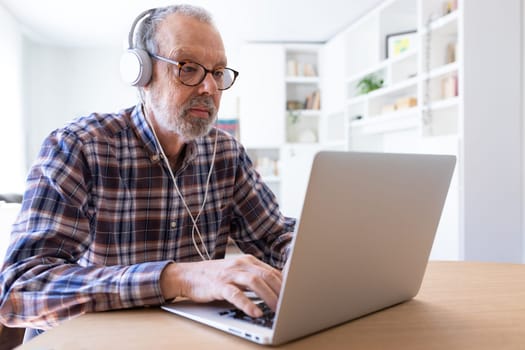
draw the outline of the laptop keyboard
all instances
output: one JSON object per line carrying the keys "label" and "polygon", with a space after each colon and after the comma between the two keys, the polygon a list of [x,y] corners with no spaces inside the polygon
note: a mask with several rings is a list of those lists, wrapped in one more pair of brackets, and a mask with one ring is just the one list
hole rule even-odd
{"label": "laptop keyboard", "polygon": [[220,315],[223,316],[230,317],[248,322],[261,326],[266,327],[272,329],[275,316],[275,312],[270,309],[268,305],[262,302],[256,304],[263,312],[263,316],[258,318],[254,318],[246,314],[242,311],[235,308],[219,312]]}

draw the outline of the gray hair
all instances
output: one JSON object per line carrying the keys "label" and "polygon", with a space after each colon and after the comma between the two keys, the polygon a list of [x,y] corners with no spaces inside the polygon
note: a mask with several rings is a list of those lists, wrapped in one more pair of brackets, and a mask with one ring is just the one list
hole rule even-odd
{"label": "gray hair", "polygon": [[158,44],[156,38],[157,26],[169,15],[175,13],[194,18],[200,21],[211,25],[215,27],[212,16],[208,11],[201,7],[187,4],[182,4],[178,5],[174,5],[152,9],[149,16],[146,16],[136,30],[134,40],[136,48],[144,49],[152,54],[158,54]]}

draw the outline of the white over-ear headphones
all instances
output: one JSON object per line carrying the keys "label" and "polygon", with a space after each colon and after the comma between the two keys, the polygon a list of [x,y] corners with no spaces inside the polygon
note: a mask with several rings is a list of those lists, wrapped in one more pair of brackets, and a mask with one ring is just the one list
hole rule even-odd
{"label": "white over-ear headphones", "polygon": [[139,87],[147,85],[151,78],[152,72],[152,62],[149,53],[144,49],[135,47],[134,38],[136,28],[139,22],[152,14],[157,9],[150,9],[139,14],[132,24],[128,37],[128,48],[121,58],[120,65],[121,78],[127,83],[133,86],[137,86]]}
{"label": "white over-ear headphones", "polygon": [[[144,49],[135,47],[134,38],[135,32],[139,22],[152,14],[157,9],[153,8],[140,13],[133,22],[128,37],[128,48],[121,58],[120,67],[122,78],[123,80],[133,86],[143,86],[147,85],[151,78],[152,72],[152,64],[150,54]],[[207,201],[209,187],[216,157],[218,134],[218,130],[216,127],[213,153],[209,171],[207,176],[203,201],[196,216],[193,215],[182,194],[177,184],[177,180],[155,130],[154,126],[151,122],[143,108],[143,112],[156,140],[156,145],[167,168],[176,190],[192,222],[191,240],[196,250],[202,260],[211,260],[212,258],[207,248],[197,223],[204,210],[205,205]],[[199,238],[202,250],[196,240],[196,235]]]}

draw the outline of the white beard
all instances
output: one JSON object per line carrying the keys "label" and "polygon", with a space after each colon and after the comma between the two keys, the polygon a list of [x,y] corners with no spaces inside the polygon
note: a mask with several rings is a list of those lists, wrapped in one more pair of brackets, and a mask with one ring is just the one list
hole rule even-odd
{"label": "white beard", "polygon": [[[210,130],[217,117],[217,109],[211,97],[207,96],[198,96],[193,98],[182,106],[175,112],[170,111],[170,108],[164,103],[159,104],[152,103],[150,106],[155,116],[155,118],[160,128],[164,130],[173,132],[181,136],[185,142],[194,140],[207,134]],[[210,113],[209,117],[205,119],[203,118],[192,117],[188,114],[188,110],[195,105],[204,105],[209,109]],[[153,99],[157,100],[154,95]]]}

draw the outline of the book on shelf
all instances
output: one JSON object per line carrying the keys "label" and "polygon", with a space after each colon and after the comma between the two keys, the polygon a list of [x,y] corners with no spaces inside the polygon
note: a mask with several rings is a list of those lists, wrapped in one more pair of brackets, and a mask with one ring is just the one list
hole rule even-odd
{"label": "book on shelf", "polygon": [[275,177],[279,176],[278,165],[278,160],[274,159],[268,157],[262,156],[260,157],[256,157],[254,161],[255,167],[255,168],[260,175],[264,177]]}
{"label": "book on shelf", "polygon": [[290,111],[299,110],[320,110],[320,91],[316,90],[306,96],[304,100],[298,101],[300,100],[286,100],[286,110]]}
{"label": "book on shelf", "polygon": [[309,77],[313,77],[317,76],[317,74],[314,65],[309,63],[305,63],[303,66],[303,76]]}
{"label": "book on shelf", "polygon": [[287,75],[293,77],[313,77],[317,76],[316,68],[313,64],[309,63],[298,62],[296,59],[291,59],[287,61]]}
{"label": "book on shelf", "polygon": [[230,118],[232,119],[218,119],[216,123],[217,128],[223,130],[227,132],[237,139],[239,139],[239,120],[235,118]]}
{"label": "book on shelf", "polygon": [[447,64],[452,63],[456,61],[457,43],[456,41],[449,43],[446,48],[446,56],[445,61]]}
{"label": "book on shelf", "polygon": [[290,76],[297,76],[298,74],[297,62],[294,60],[288,60],[287,63],[287,75]]}
{"label": "book on shelf", "polygon": [[290,111],[296,110],[300,110],[305,108],[305,102],[303,101],[292,100],[288,100],[286,104],[286,109]]}
{"label": "book on shelf", "polygon": [[441,97],[444,99],[452,98],[458,96],[458,81],[457,76],[453,75],[455,76],[450,76],[442,79],[441,82]]}
{"label": "book on shelf", "polygon": [[320,92],[321,91],[317,90],[314,92],[313,101],[312,109],[317,110],[321,109],[320,108]]}
{"label": "book on shelf", "polygon": [[417,98],[412,96],[407,96],[399,98],[392,104],[386,104],[382,106],[381,110],[381,114],[386,114],[401,110],[410,108],[418,106],[417,105]]}
{"label": "book on shelf", "polygon": [[312,94],[307,95],[305,103],[305,109],[310,110],[319,110],[320,108],[320,92],[321,91],[317,90],[311,93]]}

